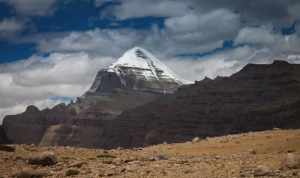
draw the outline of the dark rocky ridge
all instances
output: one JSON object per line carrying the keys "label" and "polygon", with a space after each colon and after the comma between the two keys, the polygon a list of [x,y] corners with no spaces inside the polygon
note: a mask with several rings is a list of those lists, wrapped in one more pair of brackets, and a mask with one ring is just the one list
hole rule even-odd
{"label": "dark rocky ridge", "polygon": [[67,106],[63,104],[58,105],[51,109],[40,110],[34,106],[29,106],[25,112],[17,115],[6,116],[3,121],[3,128],[7,135],[7,137],[15,143],[22,144],[32,144],[53,145],[70,145],[88,147],[93,147],[97,146],[98,139],[101,137],[101,130],[104,124],[117,117],[122,111],[134,108],[154,100],[159,97],[163,96],[165,94],[158,93],[135,91],[129,91],[117,89],[112,92],[113,93],[102,95],[88,95],[82,98],[79,98],[77,102]]}
{"label": "dark rocky ridge", "polygon": [[8,139],[7,138],[3,128],[2,127],[1,125],[0,128],[0,144],[5,144],[9,143]]}
{"label": "dark rocky ridge", "polygon": [[181,142],[189,140],[195,137],[206,137],[253,131],[258,131],[276,128],[300,128],[300,65],[292,64],[281,61],[276,61],[270,65],[263,65],[249,64],[239,72],[230,77],[224,78],[220,77],[214,80],[205,80],[192,85],[182,87],[178,92],[165,98],[162,98],[150,103],[125,112],[105,128],[101,142],[100,147],[111,148],[120,146],[125,147],[135,147],[166,142]]}
{"label": "dark rocky ridge", "polygon": [[151,92],[118,89],[114,89],[111,95],[87,95],[78,102],[69,106],[60,105],[50,110],[39,111],[33,107],[29,107],[25,113],[15,116],[8,116],[4,121],[4,128],[9,138],[16,143],[32,143],[44,145],[66,145],[88,147],[113,148],[120,147],[135,147],[167,142],[181,142],[189,140],[197,136],[202,137],[216,136],[242,132],[266,130],[276,128],[300,128],[300,65],[292,64],[281,61],[276,61],[270,65],[262,65],[250,64],[246,66],[239,72],[229,77],[219,77],[214,80],[206,79],[191,85],[183,86],[174,94],[165,96]]}

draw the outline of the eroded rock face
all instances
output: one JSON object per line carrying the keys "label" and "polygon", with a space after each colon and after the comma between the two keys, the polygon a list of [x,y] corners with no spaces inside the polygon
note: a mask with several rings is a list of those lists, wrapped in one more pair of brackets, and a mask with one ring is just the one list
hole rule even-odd
{"label": "eroded rock face", "polygon": [[40,111],[34,106],[29,106],[24,113],[17,115],[6,116],[3,122],[3,128],[5,132],[8,139],[14,143],[23,144],[38,144],[42,138],[46,129],[51,125],[65,122],[69,118],[71,117],[69,112],[63,108],[60,104],[51,110],[45,109],[47,110]]}
{"label": "eroded rock face", "polygon": [[105,134],[108,139],[103,142],[103,146],[114,147],[120,146],[125,147],[143,146],[147,144],[151,135],[151,144],[167,142],[181,142],[189,140],[195,137],[202,137],[215,136],[252,131],[257,131],[278,128],[300,128],[300,97],[299,93],[300,89],[300,65],[292,64],[281,61],[277,61],[270,65],[261,65],[249,64],[239,72],[230,77],[201,82],[180,88],[175,94],[125,112],[116,119],[111,126],[106,128]]}
{"label": "eroded rock face", "polygon": [[4,130],[0,124],[0,144],[4,144],[9,143],[8,139],[7,138]]}

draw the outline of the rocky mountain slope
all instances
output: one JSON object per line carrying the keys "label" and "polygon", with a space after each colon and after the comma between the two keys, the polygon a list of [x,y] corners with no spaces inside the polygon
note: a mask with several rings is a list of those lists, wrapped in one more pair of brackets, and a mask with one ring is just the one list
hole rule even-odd
{"label": "rocky mountain slope", "polygon": [[201,140],[195,138],[193,141],[177,144],[164,144],[148,147],[136,149],[116,149],[112,150],[90,149],[66,147],[38,147],[31,145],[15,145],[16,150],[12,152],[0,151],[0,175],[5,178],[12,177],[76,177],[80,178],[85,177],[104,177],[125,178],[123,177],[138,178],[144,177],[151,178],[172,178],[176,177],[185,178],[252,178],[300,178],[300,130],[281,130],[277,129],[272,131],[254,132],[243,134],[218,137],[212,137]]}
{"label": "rocky mountain slope", "polygon": [[[153,60],[148,61],[150,55],[139,48],[134,49],[127,54],[114,64],[98,74],[92,88],[77,102],[67,106],[59,105],[51,110],[38,111],[34,106],[29,107],[25,113],[15,116],[6,116],[3,127],[9,139],[16,143],[31,143],[43,145],[68,145],[86,147],[108,148],[127,147],[138,147],[166,142],[170,143],[190,140],[195,137],[205,138],[211,136],[217,136],[252,131],[258,131],[276,128],[300,128],[300,94],[300,65],[292,64],[282,61],[276,61],[272,64],[259,65],[255,64],[249,64],[240,71],[230,77],[219,77],[214,80],[206,79],[191,85],[182,86],[173,94],[164,95],[172,90],[177,81],[177,88],[180,84],[164,67]],[[135,56],[131,65],[127,63],[128,56]],[[160,86],[162,81],[166,82]]]}
{"label": "rocky mountain slope", "polygon": [[174,73],[166,66],[150,53],[144,49],[138,47],[134,47],[128,51],[122,56],[114,63],[107,68],[102,70],[98,73],[94,82],[91,88],[86,95],[100,94],[107,93],[111,93],[115,88],[121,89],[142,91],[146,91],[156,93],[172,93],[178,88],[178,84],[182,84],[176,77]]}
{"label": "rocky mountain slope", "polygon": [[99,71],[91,88],[82,97],[78,98],[76,102],[66,106],[62,104],[56,106],[52,109],[46,109],[41,111],[37,108],[33,106],[29,106],[25,112],[18,115],[8,116],[3,120],[3,127],[9,139],[16,143],[36,144],[71,145],[90,147],[98,146],[99,138],[101,138],[103,128],[109,120],[113,120],[124,111],[147,103],[174,92],[182,84],[170,70],[149,52],[139,47],[135,47],[127,52],[113,64],[103,70]]}
{"label": "rocky mountain slope", "polygon": [[206,79],[191,85],[182,87],[174,94],[128,111],[123,113],[105,128],[101,140],[100,147],[105,147],[109,148],[121,146],[124,147],[136,147],[167,142],[183,142],[194,137],[204,138],[210,136],[215,136],[252,131],[256,131],[277,128],[300,128],[300,65],[292,64],[282,61],[276,61],[272,64],[266,65],[249,64],[239,72],[230,77],[220,78],[214,80]]}
{"label": "rocky mountain slope", "polygon": [[9,142],[8,141],[4,130],[2,127],[3,126],[0,126],[0,144],[4,144]]}

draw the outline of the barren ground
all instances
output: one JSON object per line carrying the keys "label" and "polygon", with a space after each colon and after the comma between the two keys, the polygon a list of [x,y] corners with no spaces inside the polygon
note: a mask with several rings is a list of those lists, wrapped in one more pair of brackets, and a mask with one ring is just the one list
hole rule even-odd
{"label": "barren ground", "polygon": [[[251,177],[277,177],[283,178],[287,177],[300,178],[300,158],[295,168],[285,168],[285,162],[287,155],[300,156],[300,130],[277,130],[258,132],[203,139],[195,142],[190,142],[175,144],[163,144],[144,148],[107,150],[64,147],[39,147],[31,145],[13,145],[17,148],[15,152],[8,152],[0,151],[0,178],[12,177],[23,170],[34,173],[38,172],[47,175],[44,177],[67,177],[68,174],[74,174],[73,177],[91,178],[98,177],[116,177],[125,178],[161,177],[174,178],[178,177],[189,178],[228,178]],[[46,151],[54,152],[57,158],[57,164],[50,166],[30,165],[27,159],[33,156]]]}

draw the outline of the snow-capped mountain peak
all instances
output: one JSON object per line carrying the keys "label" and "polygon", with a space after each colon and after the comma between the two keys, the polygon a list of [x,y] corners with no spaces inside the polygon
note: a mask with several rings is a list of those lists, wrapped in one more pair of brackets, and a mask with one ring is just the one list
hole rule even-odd
{"label": "snow-capped mountain peak", "polygon": [[135,47],[125,52],[115,63],[106,68],[100,71],[99,71],[94,82],[92,86],[88,92],[90,94],[97,94],[110,93],[117,89],[153,92],[160,93],[171,93],[175,91],[182,83],[171,70],[153,55],[149,52],[139,47]]}
{"label": "snow-capped mountain peak", "polygon": [[[127,51],[114,63],[110,66],[109,65],[109,69],[113,69],[117,68],[122,67],[134,68],[143,70],[148,71],[156,78],[159,79],[160,75],[162,78],[163,76],[169,78],[176,79],[176,75],[164,64],[158,59],[156,57],[146,50],[140,47],[135,47]],[[146,72],[145,72],[146,76],[150,76],[146,74],[148,73]]]}

